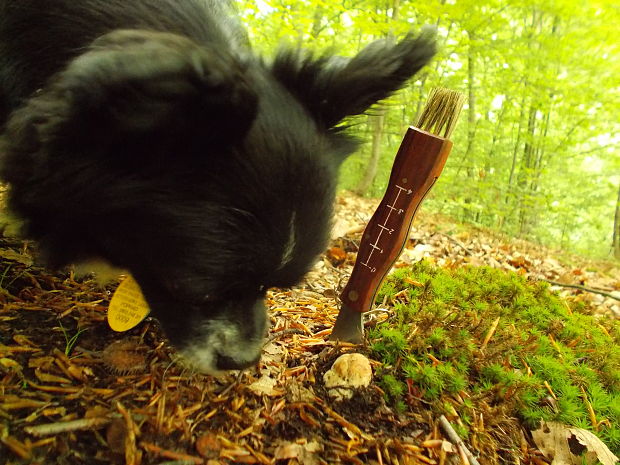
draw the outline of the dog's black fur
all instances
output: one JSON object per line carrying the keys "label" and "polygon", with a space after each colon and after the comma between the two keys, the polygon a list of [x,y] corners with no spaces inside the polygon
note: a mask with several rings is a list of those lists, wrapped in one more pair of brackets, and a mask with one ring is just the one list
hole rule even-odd
{"label": "dog's black fur", "polygon": [[377,41],[352,58],[314,57],[298,51],[282,50],[269,65],[251,53],[245,32],[225,1],[207,0],[0,0],[0,129],[0,176],[10,184],[9,208],[24,220],[24,233],[38,241],[53,267],[100,257],[133,273],[170,340],[202,371],[243,367],[257,361],[267,317],[263,301],[266,287],[292,285],[302,277],[326,246],[338,167],[356,145],[338,126],[346,116],[358,114],[399,88],[429,60],[434,52],[433,38],[408,36],[398,43]]}

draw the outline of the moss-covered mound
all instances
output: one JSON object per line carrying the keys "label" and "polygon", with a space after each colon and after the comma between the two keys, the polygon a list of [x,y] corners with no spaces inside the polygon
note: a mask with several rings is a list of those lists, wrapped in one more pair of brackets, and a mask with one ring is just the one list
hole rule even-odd
{"label": "moss-covered mound", "polygon": [[[466,267],[455,269],[442,269],[422,262],[411,268],[400,269],[389,278],[378,295],[378,302],[394,305],[395,316],[368,332],[374,358],[385,363],[378,373],[386,396],[400,409],[432,408],[456,418],[461,434],[483,447],[486,442],[489,450],[500,447],[500,439],[494,440],[493,426],[507,430],[517,423],[514,418],[534,429],[541,419],[558,421],[594,431],[616,454],[620,453],[620,322],[592,317],[583,304],[567,302],[550,292],[546,283],[528,281],[521,276],[489,268]],[[517,447],[520,434],[516,429],[512,435]]]}

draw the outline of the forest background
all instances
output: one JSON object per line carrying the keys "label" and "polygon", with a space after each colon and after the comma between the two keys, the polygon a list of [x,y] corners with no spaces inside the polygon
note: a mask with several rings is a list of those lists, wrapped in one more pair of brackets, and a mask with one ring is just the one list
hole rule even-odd
{"label": "forest background", "polygon": [[342,171],[341,187],[366,196],[381,197],[386,187],[393,159],[407,126],[413,123],[431,88],[441,86],[465,92],[468,100],[453,138],[455,146],[443,174],[423,206],[426,210],[445,214],[458,221],[493,228],[511,236],[528,239],[569,252],[620,259],[620,41],[620,5],[613,0],[588,1],[564,0],[428,0],[412,2],[408,0],[237,0],[238,7],[249,29],[254,47],[268,57],[282,44],[304,47],[317,54],[330,51],[350,57],[371,41],[386,37],[400,37],[427,24],[437,26],[439,50],[437,57],[403,90],[367,115],[351,122],[351,131],[366,141],[359,152],[346,161]]}

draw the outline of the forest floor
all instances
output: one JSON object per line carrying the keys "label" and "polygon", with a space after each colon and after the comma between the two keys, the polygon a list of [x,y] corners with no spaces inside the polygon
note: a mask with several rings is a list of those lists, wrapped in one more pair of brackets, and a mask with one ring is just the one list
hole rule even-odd
{"label": "forest floor", "polygon": [[[369,353],[365,347],[327,341],[338,311],[337,295],[349,276],[362,231],[378,202],[345,195],[339,197],[332,246],[301,285],[289,290],[271,290],[267,296],[272,328],[260,363],[252,369],[217,377],[195,374],[177,362],[156,321],[149,318],[125,334],[115,333],[106,324],[106,309],[116,283],[101,289],[94,280],[76,280],[71,272],[53,274],[33,264],[32,244],[3,238],[0,250],[0,463],[12,464],[229,464],[421,464],[462,463],[454,438],[446,435],[434,413],[423,408],[398,413],[385,403],[383,390],[375,382],[357,391],[351,400],[334,401],[323,383],[323,375],[339,355],[349,352]],[[540,246],[454,223],[435,215],[422,214],[416,219],[407,245],[396,267],[406,266],[425,257],[439,266],[487,265],[550,281],[561,296],[586,302],[597,313],[620,319],[620,271],[618,263],[591,261],[554,252]],[[501,454],[501,463],[541,464],[550,462],[537,449],[526,429],[521,429],[520,443]],[[475,444],[466,444],[480,463],[499,463],[486,458]],[[500,425],[494,437],[503,437]],[[506,438],[506,445],[514,443],[514,437]]]}

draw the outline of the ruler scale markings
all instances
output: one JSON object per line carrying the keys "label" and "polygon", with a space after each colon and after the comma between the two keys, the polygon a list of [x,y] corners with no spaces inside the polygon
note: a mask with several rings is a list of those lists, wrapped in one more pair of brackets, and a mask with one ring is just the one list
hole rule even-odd
{"label": "ruler scale markings", "polygon": [[391,235],[395,232],[395,228],[390,228],[387,226],[393,211],[400,215],[404,214],[404,209],[396,207],[401,193],[405,192],[407,195],[411,195],[413,191],[398,185],[395,186],[398,190],[394,199],[391,203],[386,205],[387,211],[387,215],[382,224],[377,224],[379,231],[375,242],[370,244],[371,249],[365,262],[361,262],[362,265],[369,269],[371,273],[376,273],[376,267],[370,265],[372,257],[375,251],[379,251],[382,255],[384,251],[379,245],[381,237],[384,231]]}

